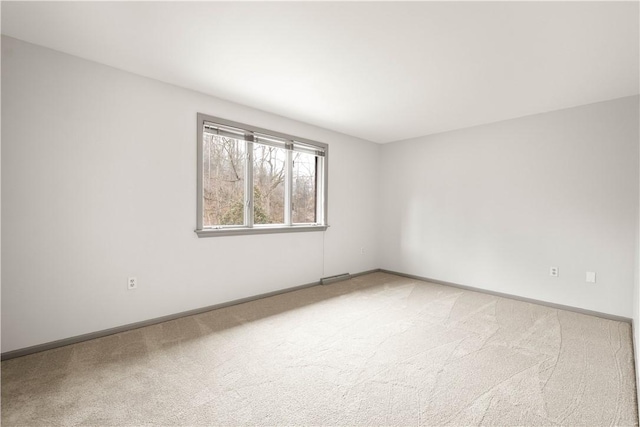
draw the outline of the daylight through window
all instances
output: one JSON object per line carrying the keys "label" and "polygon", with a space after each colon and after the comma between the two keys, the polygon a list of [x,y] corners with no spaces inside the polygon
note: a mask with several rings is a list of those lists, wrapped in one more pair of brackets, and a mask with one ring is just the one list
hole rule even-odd
{"label": "daylight through window", "polygon": [[198,114],[198,225],[196,231],[199,236],[284,232],[291,231],[316,231],[326,229],[326,189],[327,145],[222,119]]}

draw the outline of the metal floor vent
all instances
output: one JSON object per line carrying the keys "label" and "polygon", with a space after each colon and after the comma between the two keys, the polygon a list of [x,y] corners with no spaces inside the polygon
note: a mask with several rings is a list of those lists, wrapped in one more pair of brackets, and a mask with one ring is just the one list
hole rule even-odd
{"label": "metal floor vent", "polygon": [[320,279],[320,283],[323,285],[327,285],[333,283],[350,279],[351,275],[348,273],[344,273],[342,274],[336,275],[323,278]]}

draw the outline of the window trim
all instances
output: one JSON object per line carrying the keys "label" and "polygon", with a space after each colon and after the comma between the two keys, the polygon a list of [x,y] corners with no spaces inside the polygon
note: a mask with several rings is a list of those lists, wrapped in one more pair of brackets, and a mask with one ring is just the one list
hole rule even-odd
{"label": "window trim", "polygon": [[[328,154],[329,148],[328,144],[249,125],[221,118],[197,113],[197,198],[196,221],[197,227],[195,231],[198,237],[226,236],[237,235],[287,233],[294,232],[325,231],[328,227]],[[316,209],[321,208],[317,215],[322,214],[323,224],[298,224],[256,225],[252,224],[252,216],[249,209],[245,209],[245,214],[250,221],[245,220],[246,224],[241,226],[229,225],[214,227],[204,227],[203,178],[203,142],[204,126],[207,121],[216,124],[242,130],[252,135],[245,135],[245,140],[253,142],[255,134],[271,136],[295,143],[318,148],[324,152],[323,165],[317,172],[316,181],[316,187],[321,184],[321,192],[318,192],[317,197],[323,200],[316,202]],[[251,181],[247,180],[245,190],[252,201]],[[286,216],[291,214],[291,209],[285,209],[285,223],[287,220]],[[292,162],[288,161],[287,168],[292,169]],[[248,172],[250,179],[252,175],[252,166]],[[287,154],[288,160],[292,153],[288,149]],[[285,191],[292,192],[291,188],[285,187]],[[286,200],[290,201],[290,197],[285,197]]]}

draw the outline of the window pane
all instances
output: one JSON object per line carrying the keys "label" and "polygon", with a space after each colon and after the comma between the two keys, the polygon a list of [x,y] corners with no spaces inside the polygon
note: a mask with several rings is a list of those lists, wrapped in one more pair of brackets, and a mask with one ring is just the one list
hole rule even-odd
{"label": "window pane", "polygon": [[284,218],[285,186],[286,162],[286,149],[254,143],[254,164],[253,171],[254,193],[254,224],[284,224]]}
{"label": "window pane", "polygon": [[293,152],[292,213],[292,223],[316,223],[316,184],[317,156],[299,152]]}
{"label": "window pane", "polygon": [[207,227],[222,225],[244,225],[245,185],[245,141],[223,136],[203,133],[203,208],[204,212],[203,225]]}

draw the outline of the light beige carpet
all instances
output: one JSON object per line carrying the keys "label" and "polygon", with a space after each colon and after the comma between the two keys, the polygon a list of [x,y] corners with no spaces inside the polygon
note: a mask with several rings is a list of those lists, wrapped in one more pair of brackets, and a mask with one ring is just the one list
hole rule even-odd
{"label": "light beige carpet", "polygon": [[332,285],[314,287],[3,362],[2,367],[2,426],[121,425],[525,425],[605,426],[637,424],[633,359],[629,324],[380,273],[375,273]]}

